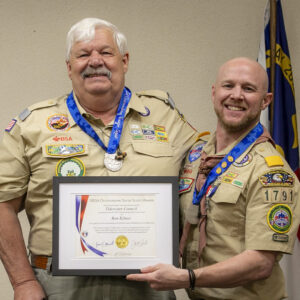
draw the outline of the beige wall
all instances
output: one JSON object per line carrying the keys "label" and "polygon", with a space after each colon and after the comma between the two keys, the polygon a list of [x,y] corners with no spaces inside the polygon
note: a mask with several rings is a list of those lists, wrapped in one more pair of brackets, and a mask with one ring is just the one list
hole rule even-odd
{"label": "beige wall", "polygon": [[[12,118],[32,103],[69,92],[71,88],[64,62],[66,33],[72,24],[85,17],[98,17],[106,19],[117,25],[127,35],[130,52],[130,66],[127,78],[127,84],[132,90],[161,89],[168,91],[192,125],[201,130],[214,130],[216,120],[210,102],[210,90],[218,66],[230,57],[247,56],[256,60],[263,23],[263,16],[266,0],[88,0],[12,0],[0,0],[0,77],[2,98],[0,128],[4,128]],[[300,4],[298,0],[282,0],[290,51],[293,67],[296,98],[300,99],[300,36],[298,30],[300,23],[299,13]],[[13,299],[11,289],[3,269],[0,269],[0,286],[1,300]],[[300,117],[298,109],[298,121]]]}

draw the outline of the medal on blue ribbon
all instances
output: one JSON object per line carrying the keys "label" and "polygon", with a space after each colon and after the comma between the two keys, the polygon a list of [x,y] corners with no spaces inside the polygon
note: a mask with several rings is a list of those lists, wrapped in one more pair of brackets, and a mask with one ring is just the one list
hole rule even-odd
{"label": "medal on blue ribbon", "polygon": [[124,121],[126,110],[128,105],[131,98],[131,91],[125,87],[122,94],[114,122],[109,141],[107,148],[100,138],[92,127],[80,113],[73,96],[73,92],[70,93],[67,99],[67,106],[73,118],[76,123],[82,130],[96,141],[101,147],[105,152],[104,160],[104,164],[106,168],[112,171],[117,171],[121,169],[122,165],[122,159],[116,159],[116,154],[119,144],[121,137]]}
{"label": "medal on blue ribbon", "polygon": [[[263,126],[259,123],[233,148],[229,152],[210,172],[207,177],[205,182],[202,187],[198,194],[195,186],[193,197],[193,205],[199,205],[202,198],[211,184],[221,175],[225,172],[236,159],[242,155],[251,144],[255,142],[257,138],[261,136],[263,132]],[[209,190],[209,197],[213,196],[217,189]]]}

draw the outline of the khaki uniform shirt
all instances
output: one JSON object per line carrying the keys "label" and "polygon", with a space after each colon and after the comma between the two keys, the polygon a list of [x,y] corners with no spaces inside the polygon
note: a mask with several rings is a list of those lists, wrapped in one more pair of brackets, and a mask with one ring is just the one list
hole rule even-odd
{"label": "khaki uniform shirt", "polygon": [[[193,269],[210,265],[223,261],[246,250],[257,250],[276,251],[282,253],[292,253],[300,218],[299,187],[299,182],[287,163],[274,148],[272,144],[268,142],[250,146],[215,182],[213,186],[218,186],[217,190],[213,196],[207,200],[207,216],[206,233],[207,243],[202,253],[200,263],[198,259],[198,246],[199,230],[197,225],[191,225],[187,245],[183,256],[184,267]],[[202,298],[207,299],[282,299],[286,296],[284,278],[278,262],[283,255],[278,255],[271,276],[267,279],[254,282],[239,287],[222,289],[218,288],[197,288],[193,291],[187,290],[192,299]],[[181,195],[181,210],[184,216],[192,201],[194,186],[189,190]],[[196,170],[200,163],[200,159],[191,163],[188,156],[181,175],[189,170],[193,181],[196,177]],[[208,143],[203,148],[208,155],[215,155],[215,136],[212,136]],[[238,142],[236,142],[217,155],[223,155],[228,153]],[[197,205],[194,210],[199,210]]]}
{"label": "khaki uniform shirt", "polygon": [[[30,230],[28,247],[32,254],[52,256],[52,176],[178,176],[182,162],[188,150],[196,140],[197,134],[168,101],[168,95],[161,91],[147,91],[141,93],[133,94],[127,109],[119,149],[127,154],[119,171],[113,172],[104,167],[104,150],[89,136],[80,129],[71,116],[66,105],[66,96],[38,103],[31,106],[12,121],[6,130],[0,149],[0,201],[7,201],[26,194],[25,207],[30,224]],[[106,126],[100,120],[85,112],[76,99],[81,114],[87,119],[107,147],[113,123]]]}

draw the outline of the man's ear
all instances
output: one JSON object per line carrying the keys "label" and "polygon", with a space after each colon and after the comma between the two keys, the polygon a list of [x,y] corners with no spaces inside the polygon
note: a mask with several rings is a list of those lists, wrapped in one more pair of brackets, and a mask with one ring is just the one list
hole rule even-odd
{"label": "man's ear", "polygon": [[268,106],[269,106],[273,99],[273,94],[271,93],[266,93],[266,94],[263,100],[261,105],[261,109],[263,110]]}
{"label": "man's ear", "polygon": [[66,63],[68,75],[71,80],[71,66],[70,62],[66,60]]}

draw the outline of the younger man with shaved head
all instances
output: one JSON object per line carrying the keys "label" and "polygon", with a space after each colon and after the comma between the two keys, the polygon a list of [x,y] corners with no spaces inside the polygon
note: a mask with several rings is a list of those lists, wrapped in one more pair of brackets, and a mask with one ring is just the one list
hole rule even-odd
{"label": "younger man with shaved head", "polygon": [[[212,88],[212,100],[218,119],[216,132],[204,146],[200,159],[193,162],[193,170],[199,166],[194,195],[192,191],[181,195],[181,207],[185,218],[185,222],[181,244],[184,265],[188,270],[162,264],[141,269],[143,274],[129,275],[127,279],[148,281],[152,287],[158,290],[186,288],[191,299],[282,299],[286,297],[283,275],[278,262],[284,253],[292,253],[300,216],[299,193],[299,182],[286,162],[274,148],[274,143],[269,134],[259,122],[261,111],[269,105],[273,95],[267,92],[268,82],[267,74],[258,63],[247,58],[237,58],[227,62],[221,66],[215,83]],[[185,167],[191,163],[187,157]]]}

